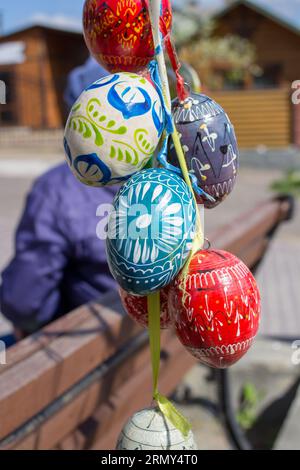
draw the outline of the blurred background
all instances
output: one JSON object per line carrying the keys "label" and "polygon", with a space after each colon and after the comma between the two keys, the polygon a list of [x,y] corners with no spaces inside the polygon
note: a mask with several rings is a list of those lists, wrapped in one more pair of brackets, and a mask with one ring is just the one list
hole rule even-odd
{"label": "blurred background", "polygon": [[[292,103],[293,83],[300,79],[300,0],[174,0],[174,37],[181,60],[185,65],[185,72],[192,78],[199,75],[204,93],[208,94],[224,107],[235,127],[241,152],[241,168],[236,190],[221,206],[206,214],[206,231],[210,232],[276,192],[300,194],[300,104]],[[67,110],[63,97],[70,71],[87,61],[88,53],[82,34],[81,19],[83,0],[32,0],[12,2],[0,0],[0,80],[5,82],[7,89],[7,103],[0,105],[0,272],[13,255],[14,231],[22,210],[26,195],[36,177],[63,160],[62,136]],[[263,300],[263,318],[260,339],[256,348],[234,369],[237,401],[242,389],[250,403],[247,413],[241,411],[240,420],[246,429],[253,427],[260,447],[264,448],[274,444],[274,429],[282,426],[284,413],[275,419],[274,411],[268,414],[268,409],[283,398],[280,409],[286,410],[290,390],[299,374],[299,365],[291,364],[292,341],[300,337],[300,230],[300,223],[297,210],[294,220],[282,228],[258,274]],[[193,379],[193,371],[185,380],[204,406],[200,410],[185,410],[185,414],[197,415],[199,438],[204,448],[228,448],[229,444],[218,421],[218,414],[211,397],[210,382],[203,371],[203,384]],[[11,333],[11,325],[0,315],[0,336]],[[300,439],[298,434],[293,436],[292,448],[300,448]],[[300,397],[298,397],[298,413],[295,419],[300,422]]]}

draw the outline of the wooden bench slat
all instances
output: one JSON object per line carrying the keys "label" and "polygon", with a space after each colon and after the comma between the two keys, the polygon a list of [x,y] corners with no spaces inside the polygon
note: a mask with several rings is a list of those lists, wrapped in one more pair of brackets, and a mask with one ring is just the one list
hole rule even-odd
{"label": "wooden bench slat", "polygon": [[116,369],[110,372],[102,379],[93,383],[76,398],[52,416],[39,428],[28,435],[20,439],[17,436],[5,445],[0,445],[0,450],[25,450],[29,448],[33,448],[37,450],[46,450],[54,447],[71,433],[90,417],[100,404],[107,401],[123,384],[147,365],[150,361],[150,354],[148,349],[143,349]]}
{"label": "wooden bench slat", "polygon": [[[101,450],[114,449],[116,444],[116,440],[123,426],[131,414],[142,408],[151,406],[151,395],[152,379],[150,362],[147,368],[143,369],[120,389],[118,393],[111,397],[110,405],[103,404],[93,416],[89,423],[80,428],[61,443],[62,448],[69,448],[80,450],[89,448]],[[175,389],[178,384],[178,381],[197,361],[185,351],[180,343],[175,336],[165,340],[166,344],[164,348],[168,355],[168,359],[162,361],[160,379],[160,391],[166,395],[170,395]],[[76,447],[70,447],[76,444]]]}
{"label": "wooden bench slat", "polygon": [[253,241],[265,236],[281,219],[283,216],[280,203],[277,201],[273,201],[259,206],[247,214],[237,218],[233,222],[214,232],[210,239],[213,245],[218,248],[233,252],[235,254],[242,254],[244,249],[249,247]]}
{"label": "wooden bench slat", "polygon": [[88,309],[84,306],[81,313],[88,318],[75,333],[76,341],[73,334],[59,337],[48,346],[10,368],[1,375],[0,390],[0,440],[44,408],[100,364],[114,354],[118,349],[142,330],[126,316],[122,316],[109,309],[92,303]]}
{"label": "wooden bench slat", "polygon": [[[102,426],[106,434],[110,428],[113,420],[111,415],[116,407],[125,417],[129,400],[134,408],[137,403],[136,397],[133,401],[134,392],[132,380],[139,376],[138,389],[144,403],[149,407],[151,399],[151,372],[149,347],[147,347],[117,368],[100,381],[93,384],[77,398],[52,417],[47,420],[41,428],[20,440],[16,439],[5,446],[0,446],[1,450],[13,449],[18,450],[33,448],[37,450],[43,450],[55,447],[60,442],[69,441],[68,433],[74,434],[74,430],[87,420],[99,406],[102,402],[99,412],[93,415],[91,430],[85,437],[85,444],[82,440],[82,449],[86,446],[91,434],[95,437],[97,432],[94,424],[98,422],[97,429]],[[182,349],[181,345],[171,332],[164,332],[162,336],[162,350],[164,351],[161,369],[162,374],[161,389],[168,394],[173,391],[180,377],[184,374],[187,366],[191,367],[196,361]],[[110,390],[104,385],[110,382]],[[129,398],[126,390],[132,390]],[[80,435],[80,431],[76,438],[77,443]],[[118,421],[117,413],[113,419]],[[120,399],[125,402],[121,406]],[[88,422],[82,427],[87,428]],[[104,419],[108,413],[107,420]],[[180,352],[180,361],[178,359]],[[174,368],[176,365],[176,373]]]}
{"label": "wooden bench slat", "polygon": [[249,246],[249,248],[235,254],[248,266],[253,267],[257,264],[257,263],[263,256],[267,249],[269,245],[269,240],[266,238],[262,238],[257,240]]}
{"label": "wooden bench slat", "polygon": [[82,314],[82,309],[78,309],[71,314],[73,315],[67,315],[53,322],[44,328],[42,332],[38,332],[24,339],[7,350],[7,364],[0,368],[0,379],[2,374],[8,370],[11,367],[15,366],[17,363],[22,361],[36,352],[43,349],[49,345],[54,340],[68,331],[68,335],[72,331],[77,329],[85,320],[84,316]]}

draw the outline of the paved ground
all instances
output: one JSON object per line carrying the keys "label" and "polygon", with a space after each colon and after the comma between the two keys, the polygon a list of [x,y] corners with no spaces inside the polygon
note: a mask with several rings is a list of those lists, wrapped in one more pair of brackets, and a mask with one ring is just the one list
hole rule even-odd
{"label": "paved ground", "polygon": [[256,168],[275,168],[283,170],[296,169],[300,169],[300,148],[291,147],[284,149],[269,149],[263,146],[260,146],[256,149],[244,150],[241,155],[242,161],[249,166]]}
{"label": "paved ground", "polygon": [[[274,442],[274,435],[268,436],[268,430],[274,430],[280,420],[273,423],[272,418],[277,416],[272,407],[283,399],[284,406],[279,406],[279,410],[287,410],[285,398],[300,368],[292,364],[291,359],[292,352],[291,339],[300,338],[300,317],[299,313],[300,295],[300,219],[298,209],[293,223],[286,224],[280,231],[270,251],[257,276],[262,291],[263,307],[261,334],[285,337],[286,343],[262,340],[255,345],[249,355],[238,365],[232,369],[234,389],[234,402],[238,405],[240,391],[247,380],[254,384],[262,395],[257,412],[260,418],[255,429],[256,436],[266,436],[265,440],[256,444],[261,447],[267,447],[270,441]],[[14,229],[23,207],[25,197],[35,177],[47,168],[62,160],[62,154],[51,151],[43,153],[43,157],[34,150],[25,156],[24,151],[12,150],[0,153],[0,271],[13,254],[13,237]],[[187,375],[178,392],[179,399],[183,389],[189,386],[193,400],[188,404],[181,404],[182,411],[190,418],[194,426],[197,441],[200,449],[228,449],[231,445],[221,425],[214,383],[207,379],[207,369],[197,366]],[[215,210],[206,212],[206,233],[229,221],[271,194],[269,188],[271,182],[281,176],[282,172],[281,168],[257,168],[252,165],[242,167],[236,188],[231,197]],[[10,325],[3,321],[0,314],[0,335],[10,331]],[[299,158],[293,154],[293,158]]]}
{"label": "paved ground", "polygon": [[[255,420],[251,430],[245,432],[252,446],[258,449],[279,448],[300,449],[300,411],[299,406],[300,394],[299,381],[300,363],[297,365],[292,362],[292,356],[294,352],[290,344],[259,338],[247,355],[229,371],[231,388],[231,400],[235,413],[239,412],[242,392],[246,384],[251,385],[257,395],[257,401],[253,409]],[[200,450],[227,450],[234,447],[227,433],[220,411],[216,383],[212,379],[212,373],[206,368],[199,365],[189,371],[176,393],[175,398],[181,411],[192,423],[196,441]],[[298,390],[298,398],[293,402]],[[182,399],[187,394],[188,400]]]}

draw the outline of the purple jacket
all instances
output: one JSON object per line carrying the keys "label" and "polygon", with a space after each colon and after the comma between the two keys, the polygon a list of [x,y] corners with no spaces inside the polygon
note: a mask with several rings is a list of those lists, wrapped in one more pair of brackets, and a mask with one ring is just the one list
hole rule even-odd
{"label": "purple jacket", "polygon": [[89,57],[84,65],[77,67],[69,74],[67,86],[65,91],[64,96],[65,101],[69,108],[73,105],[84,89],[88,87],[93,82],[108,75],[108,73],[103,67],[99,65],[93,57]]}
{"label": "purple jacket", "polygon": [[105,241],[98,239],[96,235],[97,224],[102,220],[96,215],[97,207],[102,203],[111,203],[119,187],[91,188],[78,182],[65,163],[45,174],[36,181],[28,198],[25,210],[16,233],[16,256],[2,274],[2,284],[0,288],[0,303],[2,313],[18,327],[29,333],[37,329],[41,326],[83,304],[95,299],[109,290],[116,289],[116,285],[110,274],[106,260]]}

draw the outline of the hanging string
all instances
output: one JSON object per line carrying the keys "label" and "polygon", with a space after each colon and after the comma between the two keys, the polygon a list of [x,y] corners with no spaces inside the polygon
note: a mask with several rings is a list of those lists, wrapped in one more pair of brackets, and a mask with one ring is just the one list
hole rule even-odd
{"label": "hanging string", "polygon": [[[161,100],[161,104],[163,109],[164,127],[168,137],[173,134],[175,128],[174,125],[171,110],[167,107],[164,94],[162,81],[160,76],[158,64],[156,60],[152,60],[148,67],[151,78],[153,82]],[[156,55],[160,54],[160,46],[156,50]]]}
{"label": "hanging string", "polygon": [[[164,109],[165,121],[166,128],[165,133],[165,140],[163,146],[163,151],[167,152],[167,138],[171,133],[183,177],[190,190],[196,206],[197,204],[181,144],[180,139],[172,118],[171,103],[171,99],[166,67],[162,46],[162,36],[160,30],[161,4],[161,0],[149,0],[149,10],[156,53],[156,58],[157,64],[150,66],[153,80],[159,89],[161,96]],[[190,431],[191,425],[186,419],[174,406],[167,398],[160,394],[158,387],[160,364],[160,293],[156,292],[148,296],[147,300],[149,323],[149,332],[152,368],[153,380],[153,397],[161,411],[172,424],[186,437]],[[201,226],[201,217],[197,209],[196,234],[193,244],[192,255],[202,247],[204,242],[204,235]],[[175,54],[171,55],[174,60],[173,64],[175,67]],[[178,75],[180,67],[176,65],[178,69]],[[181,87],[179,81],[179,88]]]}
{"label": "hanging string", "polygon": [[158,384],[160,365],[160,352],[161,348],[160,339],[160,293],[156,292],[147,296],[149,324],[148,325],[149,330],[150,346],[153,381],[153,398],[156,402],[160,410],[167,419],[182,433],[184,437],[187,437],[191,429],[191,425],[186,419],[165,396],[161,395],[158,389]]}
{"label": "hanging string", "polygon": [[[164,98],[162,86],[157,62],[158,61],[154,60],[149,63],[148,69],[152,80],[160,97],[163,110],[164,122],[164,132],[161,141],[161,147],[158,153],[156,158],[159,164],[161,164],[164,168],[169,170],[182,176],[182,172],[181,168],[173,165],[168,162],[168,145],[170,136],[174,133],[175,128],[174,127],[173,119],[170,111],[167,107]],[[212,202],[215,202],[215,199],[198,186],[198,181],[196,175],[189,173],[189,177],[192,182],[192,190],[196,192],[200,196]],[[157,55],[159,52],[159,48],[157,48]],[[153,163],[154,166],[154,160]]]}
{"label": "hanging string", "polygon": [[[149,12],[155,46],[156,58],[159,74],[160,84],[164,106],[167,116],[171,116],[173,130],[172,133],[172,137],[175,149],[183,177],[191,192],[197,208],[197,203],[186,162],[184,153],[181,144],[178,132],[172,118],[171,99],[166,66],[162,47],[163,41],[160,29],[163,24],[161,21],[161,14],[162,10],[161,5],[161,0],[149,0]],[[193,254],[199,250],[204,245],[204,235],[202,230],[200,214],[197,209],[196,233],[192,249]]]}
{"label": "hanging string", "polygon": [[172,41],[171,36],[168,30],[164,20],[161,15],[160,22],[160,30],[164,37],[164,42],[166,50],[170,60],[171,65],[176,77],[176,82],[177,94],[178,98],[181,102],[185,101],[188,97],[188,92],[186,88],[184,79],[180,73],[181,65],[174,45]]}

